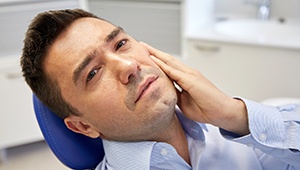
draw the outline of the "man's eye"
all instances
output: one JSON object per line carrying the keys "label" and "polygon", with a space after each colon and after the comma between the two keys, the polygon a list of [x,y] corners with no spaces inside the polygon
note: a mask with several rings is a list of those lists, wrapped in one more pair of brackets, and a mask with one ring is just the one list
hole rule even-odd
{"label": "man's eye", "polygon": [[94,78],[94,76],[98,73],[98,69],[95,69],[90,72],[89,73],[87,77],[87,82],[88,82]]}
{"label": "man's eye", "polygon": [[122,47],[122,46],[126,44],[127,40],[124,39],[124,40],[119,41],[116,46],[115,49],[116,51]]}

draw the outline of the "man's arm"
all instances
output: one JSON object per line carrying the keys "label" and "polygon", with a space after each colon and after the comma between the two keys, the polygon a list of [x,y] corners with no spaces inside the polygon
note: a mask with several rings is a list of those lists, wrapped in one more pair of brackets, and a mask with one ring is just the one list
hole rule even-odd
{"label": "man's arm", "polygon": [[254,102],[238,98],[233,98],[226,95],[216,87],[199,72],[184,65],[175,58],[148,45],[144,44],[148,50],[152,58],[163,71],[175,82],[183,89],[180,92],[178,89],[178,105],[185,115],[189,118],[198,122],[211,124],[220,128],[223,135],[229,137],[233,140],[259,149],[265,153],[273,156],[293,166],[300,166],[300,111],[299,106],[295,107],[277,107],[267,106]]}
{"label": "man's arm", "polygon": [[249,135],[241,136],[235,135],[230,132],[224,130],[220,130],[223,136],[228,139],[240,143],[256,148],[291,165],[296,166],[300,169],[300,105],[294,104],[285,105],[276,107],[264,105],[250,100],[242,99],[246,105],[247,110],[248,114],[249,128],[251,133]]}

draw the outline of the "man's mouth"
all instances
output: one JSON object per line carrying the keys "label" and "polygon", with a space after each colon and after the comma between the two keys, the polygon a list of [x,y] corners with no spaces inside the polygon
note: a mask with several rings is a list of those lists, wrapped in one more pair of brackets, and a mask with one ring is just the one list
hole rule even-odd
{"label": "man's mouth", "polygon": [[136,94],[136,98],[135,103],[136,103],[142,98],[149,88],[153,82],[157,80],[158,77],[151,76],[151,77],[146,78],[146,80],[139,86]]}

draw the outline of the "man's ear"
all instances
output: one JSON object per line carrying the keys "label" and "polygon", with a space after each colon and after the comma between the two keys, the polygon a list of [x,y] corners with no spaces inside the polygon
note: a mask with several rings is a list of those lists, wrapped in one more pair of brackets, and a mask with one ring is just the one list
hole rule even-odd
{"label": "man's ear", "polygon": [[69,129],[77,133],[79,133],[87,136],[93,138],[98,138],[101,134],[91,125],[84,119],[78,116],[71,115],[64,119],[64,122]]}

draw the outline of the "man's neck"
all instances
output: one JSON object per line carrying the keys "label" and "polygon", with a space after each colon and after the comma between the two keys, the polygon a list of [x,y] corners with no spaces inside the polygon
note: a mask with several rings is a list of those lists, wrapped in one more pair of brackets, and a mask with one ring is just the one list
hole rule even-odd
{"label": "man's neck", "polygon": [[180,122],[175,113],[175,120],[169,129],[165,131],[165,132],[161,134],[162,138],[157,141],[160,142],[165,142],[173,146],[176,150],[179,155],[189,164],[190,164],[189,152],[187,139],[186,136],[185,131],[184,131]]}

